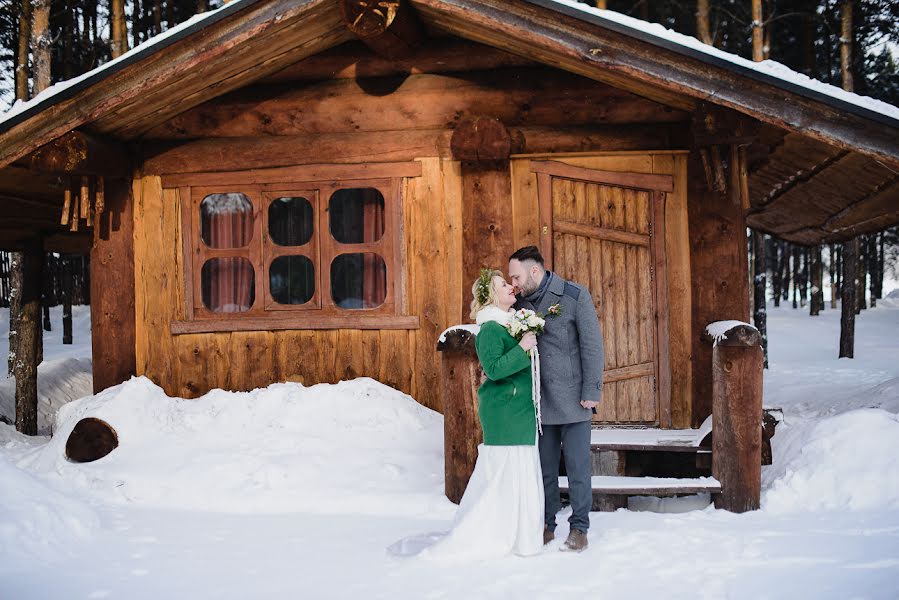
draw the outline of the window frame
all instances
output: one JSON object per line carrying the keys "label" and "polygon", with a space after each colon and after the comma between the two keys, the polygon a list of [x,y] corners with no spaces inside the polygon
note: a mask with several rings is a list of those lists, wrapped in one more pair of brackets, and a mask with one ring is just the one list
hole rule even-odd
{"label": "window frame", "polygon": [[[173,334],[249,330],[314,329],[418,329],[419,317],[406,314],[406,268],[403,196],[404,178],[421,176],[421,163],[412,161],[405,163],[389,163],[358,165],[317,165],[237,172],[162,175],[164,189],[178,189],[181,202],[182,273],[184,285],[183,319],[171,322],[170,329]],[[331,296],[331,264],[338,255],[373,251],[383,258],[387,272],[385,301],[377,307],[346,309],[338,307]],[[350,188],[376,188],[384,197],[384,233],[376,242],[340,243],[331,234],[328,218],[329,199],[336,190]],[[247,257],[254,269],[255,298],[250,310],[236,313],[216,313],[206,308],[202,301],[202,267],[207,259],[228,256]],[[253,206],[253,237],[246,247],[232,249],[208,248],[201,239],[200,204],[208,194],[233,193],[245,194]],[[276,257],[302,254],[312,260],[315,270],[315,289],[312,299],[301,305],[280,304],[271,296],[269,268]],[[312,238],[303,246],[281,246],[273,242],[269,231],[268,212],[271,202],[280,197],[304,197],[312,204],[314,224]]]}

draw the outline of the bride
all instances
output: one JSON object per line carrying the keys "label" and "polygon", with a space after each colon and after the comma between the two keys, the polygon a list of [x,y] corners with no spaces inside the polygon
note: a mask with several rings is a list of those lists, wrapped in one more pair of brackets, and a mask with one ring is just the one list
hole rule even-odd
{"label": "bride", "polygon": [[485,443],[479,445],[476,465],[456,514],[452,530],[443,535],[420,537],[417,543],[410,540],[401,541],[390,548],[393,553],[406,555],[418,553],[423,557],[445,560],[481,558],[514,554],[524,556],[539,554],[543,547],[543,525],[544,497],[537,441],[537,420],[532,398],[531,365],[528,350],[537,346],[534,333],[526,333],[520,342],[510,335],[505,326],[512,314],[510,309],[516,300],[512,286],[506,282],[500,272],[484,269],[472,288],[471,315],[480,327],[475,343],[478,357],[487,377],[478,390],[480,420]]}

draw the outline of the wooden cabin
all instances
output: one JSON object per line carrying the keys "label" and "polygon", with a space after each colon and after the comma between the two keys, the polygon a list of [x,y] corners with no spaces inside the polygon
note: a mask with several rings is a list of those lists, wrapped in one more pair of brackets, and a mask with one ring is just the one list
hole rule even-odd
{"label": "wooden cabin", "polygon": [[56,93],[48,94],[0,123],[1,247],[91,252],[94,386],[98,391],[135,374],[148,376],[172,395],[193,398],[215,388],[246,390],[285,380],[312,384],[369,375],[439,411],[444,406],[436,338],[447,326],[467,322],[471,284],[482,264],[503,268],[514,249],[532,243],[542,248],[551,269],[591,288],[606,343],[604,400],[596,417],[597,425],[696,428],[712,411],[712,346],[700,336],[708,323],[726,319],[749,321],[746,225],[800,243],[840,241],[899,222],[899,119],[840,96],[817,91],[599,13],[549,0],[393,0],[381,2],[257,0],[232,3]]}

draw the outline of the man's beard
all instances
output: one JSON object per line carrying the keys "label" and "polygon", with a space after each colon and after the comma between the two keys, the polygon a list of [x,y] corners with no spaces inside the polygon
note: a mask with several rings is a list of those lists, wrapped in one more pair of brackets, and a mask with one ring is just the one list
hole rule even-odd
{"label": "man's beard", "polygon": [[522,297],[523,296],[529,296],[538,289],[538,285],[534,278],[532,274],[529,273],[526,279],[520,287]]}

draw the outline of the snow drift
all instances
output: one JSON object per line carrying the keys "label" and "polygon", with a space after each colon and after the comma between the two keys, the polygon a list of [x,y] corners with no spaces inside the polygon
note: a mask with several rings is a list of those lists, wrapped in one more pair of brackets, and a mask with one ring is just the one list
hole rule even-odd
{"label": "snow drift", "polygon": [[[47,444],[24,456],[19,463],[106,502],[158,507],[241,513],[315,512],[320,513],[394,514],[452,513],[453,505],[442,498],[442,417],[394,389],[367,378],[309,387],[294,383],[278,384],[244,393],[215,390],[196,400],[171,398],[147,378],[140,377],[60,407],[56,434]],[[118,433],[120,447],[96,462],[81,464],[68,462],[64,454],[65,442],[78,420],[92,416],[108,422]]]}

